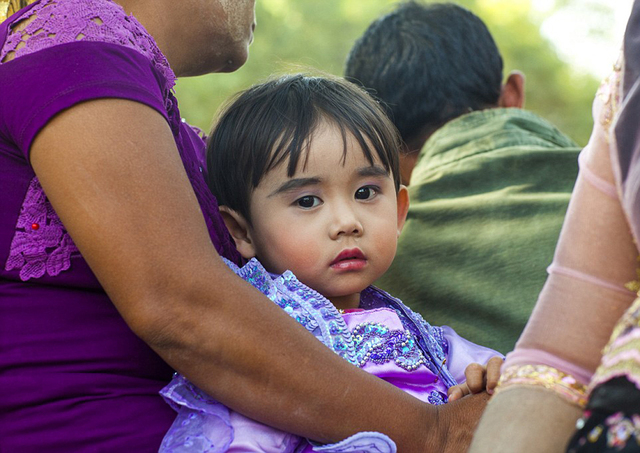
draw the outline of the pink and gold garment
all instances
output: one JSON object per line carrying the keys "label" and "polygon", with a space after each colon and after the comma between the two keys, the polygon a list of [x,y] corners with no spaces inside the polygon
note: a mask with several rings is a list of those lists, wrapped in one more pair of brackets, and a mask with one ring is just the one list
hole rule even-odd
{"label": "pink and gold garment", "polygon": [[[508,354],[502,375],[518,376],[520,382],[527,379],[521,367],[529,367],[531,383],[537,380],[544,384],[540,378],[550,367],[557,370],[555,383],[562,385],[562,380],[575,379],[577,386],[586,387],[600,362],[603,350],[616,323],[631,305],[637,294],[628,283],[636,280],[638,252],[627,214],[621,205],[620,183],[614,172],[617,162],[611,127],[619,100],[620,68],[600,86],[593,108],[595,127],[589,142],[579,157],[580,171],[547,280],[531,317],[513,352]],[[568,399],[579,404],[586,402],[583,390],[582,395],[576,393]],[[515,379],[504,379],[501,391],[505,390]]]}
{"label": "pink and gold garment", "polygon": [[[342,314],[323,296],[299,282],[289,270],[281,275],[270,275],[255,258],[241,268],[227,262],[235,272],[261,291],[327,346],[352,364],[390,383],[425,402],[436,405],[447,403],[447,388],[464,381],[464,369],[472,362],[485,363],[492,357],[500,354],[490,349],[476,345],[460,337],[449,327],[433,327],[395,298],[372,286],[362,291],[360,309],[348,311]],[[328,445],[315,445],[295,435],[277,430],[242,416],[211,398],[178,374],[161,393],[178,414],[176,420],[165,437],[160,452],[328,452],[396,452],[394,441],[380,433],[359,433],[336,444]],[[372,398],[372,409],[376,398]]]}
{"label": "pink and gold garment", "polygon": [[[640,150],[637,131],[640,112],[638,54],[629,61],[628,52],[640,46],[630,36],[630,31],[640,18],[640,6],[636,3],[625,43],[625,63],[615,65],[612,75],[603,82],[594,101],[594,128],[590,141],[579,157],[580,171],[547,281],[529,322],[513,352],[508,354],[498,391],[502,392],[519,385],[538,385],[555,391],[569,401],[583,407],[596,396],[594,391],[607,382],[624,379],[640,390],[640,303],[636,298],[640,288],[638,268],[638,238],[640,233]],[[640,418],[636,428],[640,433]]]}

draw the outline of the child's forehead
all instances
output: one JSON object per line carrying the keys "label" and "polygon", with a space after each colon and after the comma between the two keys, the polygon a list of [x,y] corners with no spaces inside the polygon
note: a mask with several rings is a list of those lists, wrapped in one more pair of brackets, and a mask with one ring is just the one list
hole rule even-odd
{"label": "child's forehead", "polygon": [[[370,142],[366,139],[367,151],[350,130],[341,130],[338,126],[330,125],[317,128],[310,136],[301,149],[292,175],[318,170],[345,169],[354,171],[359,168],[373,166],[385,166]],[[293,157],[290,153],[285,161],[288,166]],[[281,165],[286,164],[282,161]]]}
{"label": "child's forehead", "polygon": [[387,159],[387,151],[379,148],[384,144],[377,135],[371,136],[377,132],[369,128],[359,129],[353,124],[344,124],[321,114],[310,128],[302,133],[295,129],[283,130],[280,136],[271,147],[268,163],[254,187],[300,178],[311,178],[331,180],[331,172],[339,173],[343,178],[356,178],[360,175],[387,175],[395,181],[391,166]]}

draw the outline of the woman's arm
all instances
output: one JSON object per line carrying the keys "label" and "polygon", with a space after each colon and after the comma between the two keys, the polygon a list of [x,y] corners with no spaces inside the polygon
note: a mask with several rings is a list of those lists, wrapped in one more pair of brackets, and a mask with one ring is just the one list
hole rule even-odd
{"label": "woman's arm", "polygon": [[494,396],[482,417],[469,452],[514,453],[565,452],[567,444],[575,430],[575,425],[582,412],[579,407],[571,404],[551,391],[535,387],[519,387]]}
{"label": "woman's arm", "polygon": [[[614,89],[599,91],[594,104],[594,130],[588,145],[580,156],[580,171],[567,213],[549,275],[530,319],[513,352],[508,355],[503,370],[504,386],[500,387],[484,414],[470,452],[564,452],[568,441],[575,430],[575,423],[582,411],[578,404],[583,404],[586,397],[579,388],[587,385],[600,361],[602,352],[616,323],[637,295],[624,286],[637,278],[638,253],[627,218],[620,204],[613,174],[607,129],[613,117],[612,108]],[[533,367],[527,365],[540,365],[556,369]],[[505,369],[513,372],[505,379]]]}
{"label": "woman's arm", "polygon": [[[338,441],[361,430],[382,431],[396,441],[400,451],[458,451],[469,443],[471,431],[486,401],[483,397],[468,398],[442,411],[425,404],[386,383],[362,371],[335,355],[250,285],[233,274],[215,252],[167,123],[159,113],[144,105],[127,100],[105,99],[82,103],[56,116],[37,136],[31,148],[31,162],[50,201],[92,269],[131,329],[177,370],[221,402],[242,413],[270,425],[325,442]],[[462,430],[457,432],[456,418],[463,422]]]}

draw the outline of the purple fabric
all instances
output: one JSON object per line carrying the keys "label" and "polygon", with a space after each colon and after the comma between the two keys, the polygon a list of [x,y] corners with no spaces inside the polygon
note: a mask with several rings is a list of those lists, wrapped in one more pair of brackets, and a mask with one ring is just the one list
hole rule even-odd
{"label": "purple fabric", "polygon": [[492,349],[475,344],[461,337],[450,326],[442,326],[444,335],[449,347],[447,366],[451,374],[458,383],[462,383],[466,381],[464,372],[467,366],[471,363],[478,363],[483,364],[487,363],[490,358],[497,356],[504,357]]}
{"label": "purple fabric", "polygon": [[[0,238],[0,433],[0,450],[25,452],[116,451],[155,452],[176,415],[157,394],[171,378],[172,370],[127,327],[86,263],[73,244],[38,184],[29,162],[29,148],[36,134],[57,113],[82,101],[107,97],[123,98],[143,103],[158,111],[168,122],[207,223],[213,244],[220,253],[237,262],[239,257],[219,215],[215,200],[206,189],[201,168],[204,143],[192,128],[181,122],[177,105],[170,90],[173,80],[168,80],[160,62],[148,59],[153,49],[135,50],[114,44],[88,41],[60,44],[21,54],[14,60],[0,64]],[[79,10],[115,5],[107,0],[65,0],[57,3],[64,6],[78,5]],[[0,43],[5,42],[9,20],[0,25]],[[29,220],[42,219],[47,218],[38,229],[30,229]],[[67,17],[56,16],[58,30],[65,29]]]}
{"label": "purple fabric", "polygon": [[[447,400],[447,390],[454,382],[451,374],[457,375],[460,382],[464,382],[464,369],[472,362],[486,363],[491,357],[501,354],[462,339],[449,327],[440,328],[432,327],[400,302],[383,291],[370,287],[361,293],[361,304],[371,308],[339,314],[335,307],[323,296],[299,282],[289,270],[281,275],[269,274],[256,259],[252,259],[242,268],[229,264],[236,273],[262,292],[325,345],[354,365],[392,384],[422,401],[432,404],[444,404]],[[360,433],[336,444],[316,446],[299,437],[249,419],[223,406],[177,373],[170,384],[161,391],[167,401],[178,413],[177,417],[162,443],[159,453],[207,452],[211,453],[320,451],[331,452],[394,453],[396,449],[394,442],[382,433]],[[371,410],[379,410],[374,396],[371,401]],[[413,329],[417,323],[425,329]]]}
{"label": "purple fabric", "polygon": [[[82,101],[99,97],[115,97],[134,100],[145,104],[155,109],[168,120],[168,113],[165,108],[160,76],[145,57],[138,53],[112,44],[82,42],[60,45],[18,58],[11,62],[0,65],[2,80],[12,84],[4,87],[0,113],[3,121],[0,126],[3,138],[13,147],[8,150],[28,159],[31,144],[36,135],[55,114]],[[37,84],[28,83],[37,79]]]}
{"label": "purple fabric", "polygon": [[[9,33],[0,51],[0,62],[10,53],[19,57],[62,44],[80,41],[108,43],[129,48],[144,55],[164,77],[168,90],[175,85],[175,76],[166,59],[144,27],[133,16],[127,16],[122,7],[111,0],[39,0],[17,13],[16,17],[31,19],[20,31]],[[13,15],[9,20],[15,20]]]}
{"label": "purple fabric", "polygon": [[[412,369],[414,365],[403,367],[403,363],[398,360],[374,360],[370,359],[363,364],[362,369],[390,383],[417,398],[429,403],[434,391],[446,396],[448,388],[444,381],[423,364]],[[391,332],[404,332],[405,328],[397,313],[392,308],[378,308],[376,309],[345,313],[343,316],[348,328],[356,337],[362,335],[360,326],[382,325],[386,327]],[[387,341],[394,337],[388,336],[379,338]]]}

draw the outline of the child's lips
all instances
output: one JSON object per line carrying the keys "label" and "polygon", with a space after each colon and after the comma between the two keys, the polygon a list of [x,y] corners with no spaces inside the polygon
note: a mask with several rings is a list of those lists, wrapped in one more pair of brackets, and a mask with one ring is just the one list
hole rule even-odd
{"label": "child's lips", "polygon": [[343,250],[330,264],[330,267],[335,270],[344,271],[358,270],[363,268],[367,263],[367,258],[361,250],[357,248]]}

